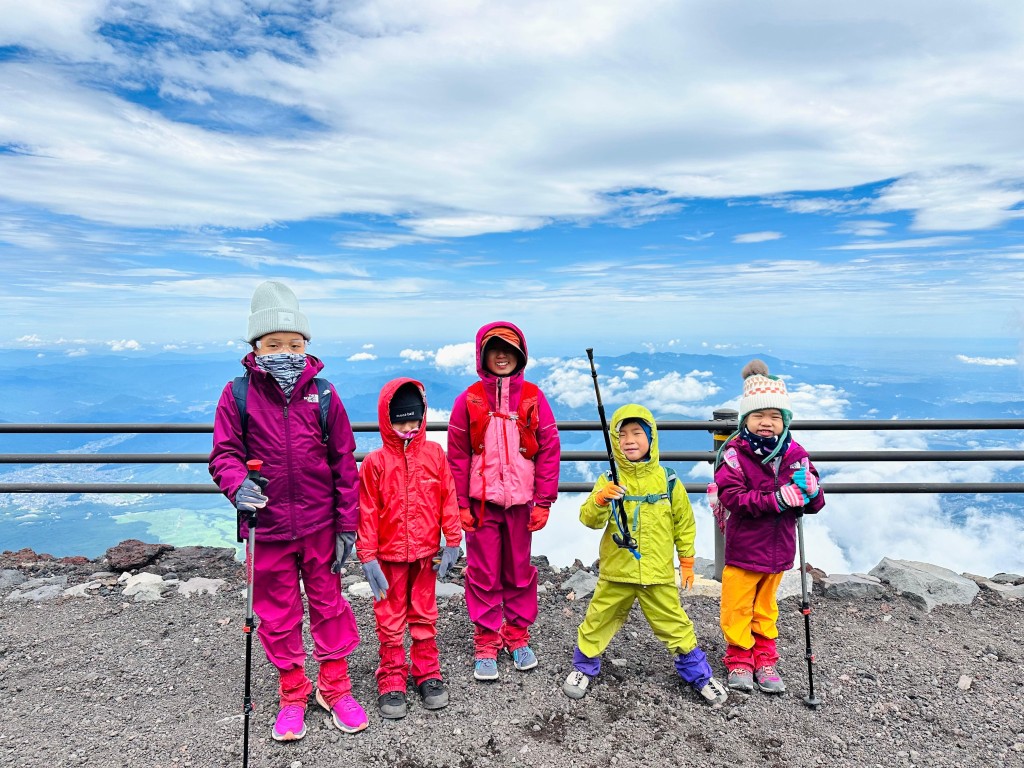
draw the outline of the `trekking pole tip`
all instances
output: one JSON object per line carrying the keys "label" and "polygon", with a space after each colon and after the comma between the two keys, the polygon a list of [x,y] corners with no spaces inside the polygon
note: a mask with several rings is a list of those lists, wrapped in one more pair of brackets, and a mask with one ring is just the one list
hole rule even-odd
{"label": "trekking pole tip", "polygon": [[816,711],[821,704],[821,700],[814,696],[809,695],[804,697],[803,696],[803,701],[809,708]]}

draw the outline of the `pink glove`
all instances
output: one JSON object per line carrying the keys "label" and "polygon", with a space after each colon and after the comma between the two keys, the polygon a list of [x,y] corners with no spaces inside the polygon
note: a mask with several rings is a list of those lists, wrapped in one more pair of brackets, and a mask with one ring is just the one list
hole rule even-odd
{"label": "pink glove", "polygon": [[793,483],[789,483],[781,487],[775,494],[775,498],[779,513],[792,508],[801,508],[808,503],[809,499],[805,493],[800,487]]}
{"label": "pink glove", "polygon": [[809,460],[805,458],[801,460],[801,467],[794,473],[792,481],[802,489],[804,490],[809,499],[815,498],[819,492],[819,484],[818,479],[809,469]]}

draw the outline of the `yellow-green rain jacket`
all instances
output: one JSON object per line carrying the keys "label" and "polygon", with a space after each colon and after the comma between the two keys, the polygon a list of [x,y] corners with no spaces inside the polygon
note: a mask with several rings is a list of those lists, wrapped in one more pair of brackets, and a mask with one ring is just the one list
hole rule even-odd
{"label": "yellow-green rain jacket", "polygon": [[[610,514],[616,505],[598,506],[595,501],[596,492],[609,482],[608,473],[601,475],[580,511],[580,522],[592,529],[605,528],[600,545],[600,579],[644,585],[657,584],[675,584],[676,556],[693,556],[696,527],[690,501],[681,481],[674,481],[671,500],[667,498],[666,472],[659,463],[658,432],[654,418],[649,410],[636,404],[628,404],[617,409],[612,416],[609,431],[620,485],[626,488],[627,496],[656,495],[662,496],[654,501],[624,501],[625,508],[632,535],[638,541],[641,558],[637,559],[628,549],[618,547],[611,538],[619,529]],[[626,459],[619,446],[618,427],[625,419],[640,418],[650,426],[652,434],[649,461],[633,463]]]}

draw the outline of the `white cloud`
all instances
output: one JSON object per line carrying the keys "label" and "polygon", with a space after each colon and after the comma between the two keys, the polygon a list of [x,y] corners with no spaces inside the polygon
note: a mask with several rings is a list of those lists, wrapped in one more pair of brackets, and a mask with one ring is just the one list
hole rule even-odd
{"label": "white cloud", "polygon": [[434,358],[435,354],[432,350],[417,350],[408,348],[400,351],[399,355],[402,359],[413,362],[422,362]]}
{"label": "white cloud", "polygon": [[1018,365],[1018,361],[1013,358],[972,357],[961,354],[957,354],[956,359],[966,364],[972,365],[998,367],[1013,366]]}
{"label": "white cloud", "polygon": [[362,345],[362,349],[364,349],[369,350],[374,348],[376,346],[372,343],[366,343]]}
{"label": "white cloud", "polygon": [[142,350],[142,346],[137,340],[112,340],[105,343],[113,352],[130,351],[138,351]]}
{"label": "white cloud", "polygon": [[893,226],[893,223],[876,220],[861,220],[857,221],[849,221],[836,228],[836,232],[840,234],[849,234],[860,237],[872,237],[883,236],[887,234],[889,228]]}
{"label": "white cloud", "polygon": [[[630,394],[636,402],[644,405],[656,414],[664,413],[673,414],[694,414],[693,408],[686,404],[699,402],[718,393],[721,389],[710,380],[711,373],[695,370],[683,375],[674,371],[660,378],[646,382],[642,388]],[[707,410],[703,407],[699,412]]]}
{"label": "white cloud", "polygon": [[860,250],[897,250],[940,247],[958,245],[968,242],[970,238],[958,236],[936,236],[893,241],[869,241],[852,243],[840,246],[832,246],[831,250],[849,251]]}
{"label": "white cloud", "polygon": [[44,343],[42,339],[36,334],[27,334],[16,339],[16,342],[32,346],[37,346]]}
{"label": "white cloud", "polygon": [[[793,190],[839,189],[904,176],[881,196],[880,210],[911,210],[920,229],[987,227],[1019,214],[1021,163],[1017,135],[1021,106],[1014,87],[1021,79],[1020,9],[1011,3],[970,7],[944,2],[924,18],[913,4],[868,10],[860,6],[785,2],[762,8],[730,1],[709,5],[584,2],[452,5],[441,0],[426,0],[412,9],[397,3],[313,4],[315,15],[289,5],[276,16],[294,35],[272,33],[243,3],[111,3],[22,4],[0,32],[0,42],[27,51],[16,63],[4,62],[5,144],[24,149],[1,158],[8,198],[81,217],[133,226],[252,226],[342,214],[400,217],[406,234],[351,236],[348,247],[390,247],[401,237],[447,237],[535,228],[549,221],[656,215],[686,197],[790,196]],[[188,104],[188,122],[119,99],[111,84],[151,82],[176,111]],[[144,21],[153,41],[144,47],[111,46],[103,31]],[[790,210],[832,212],[836,202],[823,197],[782,198]],[[203,41],[200,51],[182,43],[183,35]]]}
{"label": "white cloud", "polygon": [[434,362],[437,367],[448,371],[460,369],[465,372],[471,374],[476,373],[475,342],[465,342],[465,343],[445,345],[434,352]]}
{"label": "white cloud", "polygon": [[376,355],[366,352],[359,352],[361,353],[356,353],[347,358],[347,361],[351,362],[366,361],[370,361],[378,359]]}
{"label": "white cloud", "polygon": [[774,231],[761,231],[741,234],[734,236],[732,242],[739,244],[746,244],[766,242],[780,239],[783,237],[782,233]]}

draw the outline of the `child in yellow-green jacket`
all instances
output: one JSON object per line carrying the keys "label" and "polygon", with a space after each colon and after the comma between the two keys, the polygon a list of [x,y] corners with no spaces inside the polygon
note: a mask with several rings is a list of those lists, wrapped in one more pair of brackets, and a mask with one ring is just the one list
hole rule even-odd
{"label": "child in yellow-green jacket", "polygon": [[[675,579],[675,553],[678,557],[684,587],[692,588],[695,527],[693,511],[685,489],[659,462],[657,427],[651,412],[640,405],[624,405],[613,414],[610,427],[611,442],[620,486],[602,474],[580,511],[580,521],[591,529],[605,528],[600,547],[600,577],[579,631],[572,669],[563,686],[563,692],[574,700],[584,697],[591,678],[600,673],[600,655],[625,622],[633,603],[637,600],[656,637],[674,654],[677,674],[712,705],[726,701],[726,690],[714,677],[705,653],[699,648],[692,623],[681,605]],[[616,503],[624,504],[630,534],[637,542],[638,559],[631,550],[619,547],[611,538],[620,531]]]}

